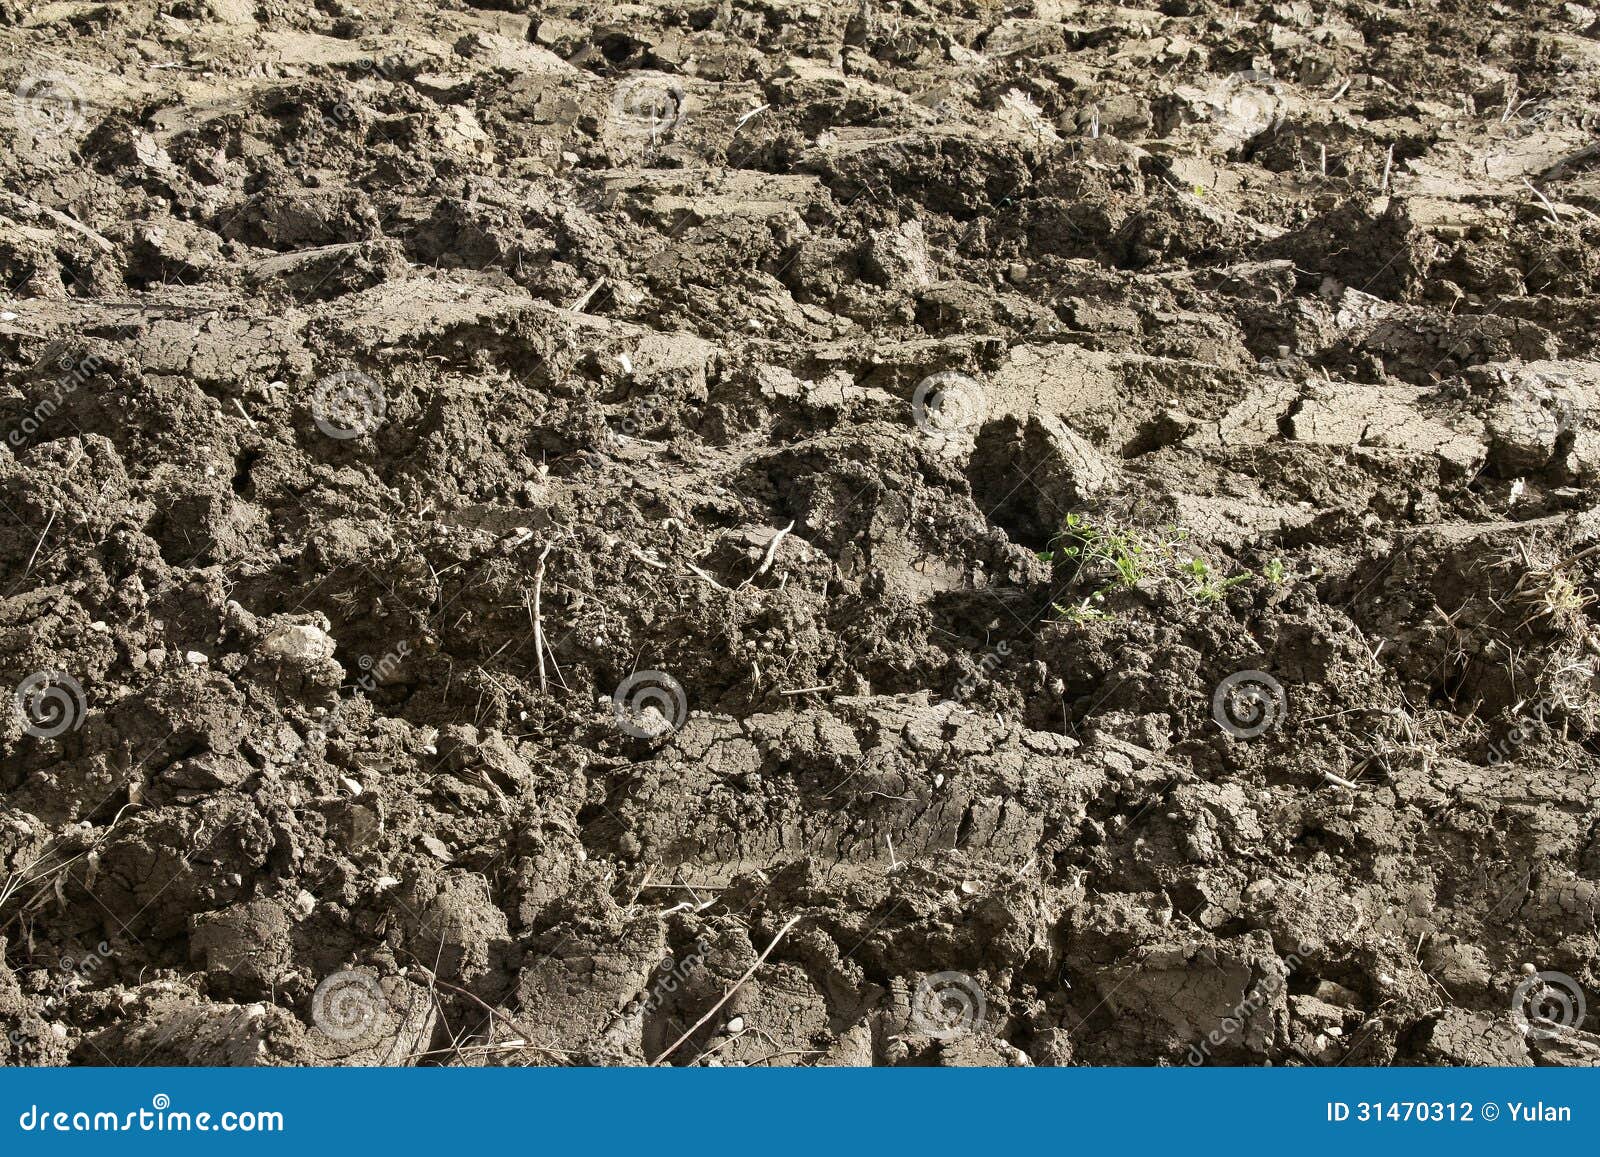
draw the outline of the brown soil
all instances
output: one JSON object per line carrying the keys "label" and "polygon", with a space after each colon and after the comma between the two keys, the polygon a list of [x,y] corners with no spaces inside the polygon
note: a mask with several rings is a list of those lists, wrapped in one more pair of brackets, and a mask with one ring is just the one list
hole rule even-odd
{"label": "brown soil", "polygon": [[1594,1064],[1600,1051],[1582,994],[1600,999],[1600,624],[1592,594],[1600,561],[1600,14],[1577,3],[1027,3],[407,4],[0,1],[0,689],[16,698],[0,727],[0,1058],[15,1064]]}

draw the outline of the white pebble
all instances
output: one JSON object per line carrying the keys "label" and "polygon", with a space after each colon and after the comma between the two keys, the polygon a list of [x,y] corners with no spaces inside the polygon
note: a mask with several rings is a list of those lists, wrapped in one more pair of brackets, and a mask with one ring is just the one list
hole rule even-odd
{"label": "white pebble", "polygon": [[262,652],[286,661],[302,665],[312,665],[331,659],[336,649],[336,643],[327,633],[316,626],[308,624],[293,624],[280,627],[271,633],[261,645]]}

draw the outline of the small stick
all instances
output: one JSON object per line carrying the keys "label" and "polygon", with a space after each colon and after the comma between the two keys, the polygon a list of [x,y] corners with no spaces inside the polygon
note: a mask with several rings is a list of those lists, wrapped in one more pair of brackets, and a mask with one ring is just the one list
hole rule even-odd
{"label": "small stick", "polygon": [[781,696],[795,696],[804,694],[824,692],[832,690],[836,688],[837,684],[828,684],[798,689],[778,691]]}
{"label": "small stick", "polygon": [[1339,776],[1331,772],[1324,771],[1323,775],[1327,782],[1352,790],[1360,790],[1359,785],[1348,779]]}
{"label": "small stick", "polygon": [[602,276],[576,301],[568,308],[573,312],[580,312],[588,305],[600,288],[606,284],[606,278]]}
{"label": "small stick", "polygon": [[76,232],[87,238],[103,253],[115,253],[115,246],[101,233],[72,216],[23,196],[8,194],[14,200],[60,225]]}
{"label": "small stick", "polygon": [[750,967],[716,1003],[697,1021],[650,1064],[659,1065],[675,1051],[700,1028],[716,1014],[739,989],[747,981],[753,976],[787,933],[802,918],[798,913],[788,921],[777,933],[771,942]]}
{"label": "small stick", "polygon": [[1321,176],[1327,177],[1327,157],[1326,144],[1319,144]]}
{"label": "small stick", "polygon": [[239,399],[236,397],[232,399],[233,403],[240,413],[251,426],[255,426],[256,422],[248,413]]}
{"label": "small stick", "polygon": [[545,545],[537,561],[534,578],[534,584],[532,600],[532,610],[534,622],[534,639],[537,657],[540,688],[542,693],[548,690],[542,620],[541,597],[547,559],[555,543],[551,542]]}
{"label": "small stick", "polygon": [[1523,178],[1523,182],[1542,203],[1552,222],[1557,226],[1561,226],[1561,221],[1549,199],[1535,186],[1527,178]]}
{"label": "small stick", "polygon": [[1388,188],[1394,155],[1394,145],[1391,143],[1388,150],[1380,187],[1380,192],[1387,192]]}
{"label": "small stick", "polygon": [[35,562],[58,512],[58,508],[53,507],[46,524],[24,570],[24,577],[29,573]]}
{"label": "small stick", "polygon": [[795,523],[792,519],[789,524],[777,532],[770,541],[762,561],[752,576],[744,582],[740,587],[748,585],[756,578],[767,572],[774,562],[777,551],[781,542],[793,529]]}
{"label": "small stick", "polygon": [[897,869],[898,864],[893,845],[891,836],[887,833],[885,833],[886,844],[891,858],[891,870]]}
{"label": "small stick", "polygon": [[527,1038],[534,1035],[505,1012],[492,1006],[470,991],[440,979],[434,971],[418,961],[419,965],[429,976],[431,984],[447,989],[467,998],[484,1010],[491,1019],[491,1023],[495,1020],[502,1021]]}
{"label": "small stick", "polygon": [[727,592],[729,590],[708,573],[693,564],[686,564],[689,570],[697,576],[717,589]]}

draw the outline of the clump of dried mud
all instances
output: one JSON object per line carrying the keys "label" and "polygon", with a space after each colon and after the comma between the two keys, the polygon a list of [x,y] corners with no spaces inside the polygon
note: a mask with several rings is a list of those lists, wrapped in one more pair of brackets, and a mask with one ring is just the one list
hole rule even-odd
{"label": "clump of dried mud", "polygon": [[15,701],[0,727],[0,1058],[16,1064],[1588,1064],[1600,1056],[1583,994],[1600,994],[1595,570],[1600,563],[1599,24],[1582,4],[1171,3],[538,5],[65,2],[0,5],[6,147],[0,154],[0,672]]}

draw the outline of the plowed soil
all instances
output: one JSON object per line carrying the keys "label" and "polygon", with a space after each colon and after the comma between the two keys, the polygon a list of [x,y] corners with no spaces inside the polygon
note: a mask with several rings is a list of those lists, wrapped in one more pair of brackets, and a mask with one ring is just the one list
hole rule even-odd
{"label": "plowed soil", "polygon": [[1600,12],[1573,2],[1109,3],[737,0],[676,4],[0,0],[0,685],[0,1058],[12,1064],[884,1065],[1596,1064],[1600,1022],[1600,747]]}

